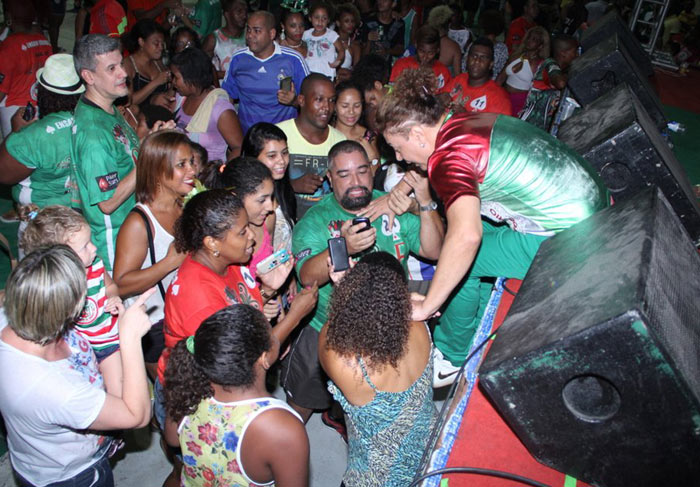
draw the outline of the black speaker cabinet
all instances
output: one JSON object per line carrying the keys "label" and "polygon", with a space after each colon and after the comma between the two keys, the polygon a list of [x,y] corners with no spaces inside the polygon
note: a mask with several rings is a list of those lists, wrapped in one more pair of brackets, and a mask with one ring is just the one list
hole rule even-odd
{"label": "black speaker cabinet", "polygon": [[656,126],[660,129],[665,128],[667,123],[661,103],[647,78],[639,69],[631,58],[627,50],[620,42],[618,37],[614,35],[606,40],[599,42],[572,62],[569,72],[568,86],[578,101],[585,107],[623,82],[627,83],[639,98]]}
{"label": "black speaker cabinet", "polygon": [[594,485],[608,487],[698,487],[700,477],[700,257],[662,193],[654,187],[600,212],[543,242],[480,370],[480,385],[528,449],[540,462]]}
{"label": "black speaker cabinet", "polygon": [[580,44],[584,52],[590,49],[600,42],[608,39],[614,35],[617,35],[620,42],[625,48],[640,71],[647,77],[654,74],[653,67],[649,56],[626,24],[616,12],[612,11],[602,17],[589,28],[584,31],[580,40]]}
{"label": "black speaker cabinet", "polygon": [[616,201],[630,197],[648,186],[655,185],[661,189],[696,245],[700,243],[700,209],[687,174],[655,127],[638,99],[624,82],[561,124],[557,137],[582,155],[598,172]]}

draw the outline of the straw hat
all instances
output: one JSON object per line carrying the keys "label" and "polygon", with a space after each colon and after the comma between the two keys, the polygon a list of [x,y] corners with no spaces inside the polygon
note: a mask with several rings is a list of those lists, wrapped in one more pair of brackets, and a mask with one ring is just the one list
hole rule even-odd
{"label": "straw hat", "polygon": [[37,71],[36,76],[39,83],[48,90],[54,93],[65,95],[69,95],[78,94],[84,92],[85,88],[76,72],[73,60],[73,56],[69,54],[61,53],[50,56],[46,61],[43,67]]}

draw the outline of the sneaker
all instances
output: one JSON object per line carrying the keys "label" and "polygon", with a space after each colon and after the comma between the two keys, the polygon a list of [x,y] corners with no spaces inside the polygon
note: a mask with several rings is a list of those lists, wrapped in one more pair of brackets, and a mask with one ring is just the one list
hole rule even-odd
{"label": "sneaker", "polygon": [[452,363],[445,359],[442,353],[437,347],[433,347],[433,366],[434,370],[433,383],[433,388],[441,388],[452,384],[459,374],[461,367],[454,366]]}
{"label": "sneaker", "polygon": [[343,440],[347,443],[347,431],[344,419],[340,419],[333,417],[328,410],[325,411],[323,411],[321,418],[322,422],[327,426],[337,431],[341,436]]}

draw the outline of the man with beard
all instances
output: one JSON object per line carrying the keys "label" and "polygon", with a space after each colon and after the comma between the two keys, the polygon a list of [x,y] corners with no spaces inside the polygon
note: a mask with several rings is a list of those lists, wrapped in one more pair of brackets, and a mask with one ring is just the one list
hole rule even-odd
{"label": "man with beard", "polygon": [[[327,308],[332,290],[329,275],[327,242],[329,238],[345,237],[348,254],[354,261],[369,252],[384,251],[394,255],[405,267],[409,252],[434,260],[440,252],[444,233],[444,226],[436,210],[437,206],[431,198],[427,178],[411,170],[405,177],[414,189],[415,197],[420,207],[420,216],[404,213],[394,219],[391,228],[387,216],[376,219],[368,229],[364,223],[353,224],[353,219],[366,208],[370,201],[382,195],[380,191],[372,191],[372,175],[367,154],[361,144],[355,141],[347,140],[336,144],[330,149],[328,175],[333,191],[310,209],[293,230],[293,251],[297,260],[296,269],[302,285],[308,286],[317,281],[319,289],[318,305],[308,324],[300,332],[283,364],[282,379],[288,402],[306,421],[314,410],[326,410],[332,405],[332,398],[326,387],[328,379],[318,363],[318,334],[327,320]],[[390,203],[405,210],[410,203],[410,198]],[[325,411],[323,420],[329,425],[329,414]]]}
{"label": "man with beard", "polygon": [[330,187],[324,177],[328,167],[328,155],[330,148],[347,137],[329,124],[335,108],[335,87],[328,77],[318,73],[311,73],[302,82],[298,99],[300,110],[297,117],[276,124],[286,134],[290,160],[289,167],[289,175],[297,200],[297,220],[301,217],[324,196],[330,192]]}

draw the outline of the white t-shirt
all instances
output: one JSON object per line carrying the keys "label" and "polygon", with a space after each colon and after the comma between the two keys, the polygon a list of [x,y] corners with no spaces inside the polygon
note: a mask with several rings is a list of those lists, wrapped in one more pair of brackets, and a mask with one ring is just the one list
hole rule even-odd
{"label": "white t-shirt", "polygon": [[302,38],[307,44],[308,49],[306,59],[307,66],[311,72],[315,72],[323,74],[334,80],[336,73],[336,68],[331,68],[329,64],[335,61],[337,55],[334,43],[339,37],[336,32],[328,28],[322,36],[317,37],[312,34],[313,28],[305,31]]}
{"label": "white t-shirt", "polygon": [[[89,427],[97,417],[104,404],[106,396],[102,379],[95,356],[88,342],[74,330],[70,330],[65,338],[72,352],[71,356],[62,360],[50,362],[38,357],[22,352],[0,339],[0,409],[8,431],[8,444],[13,468],[28,481],[40,487],[50,483],[71,478],[101,459],[110,443],[108,437],[80,431]],[[5,327],[0,324],[0,331]]]}

